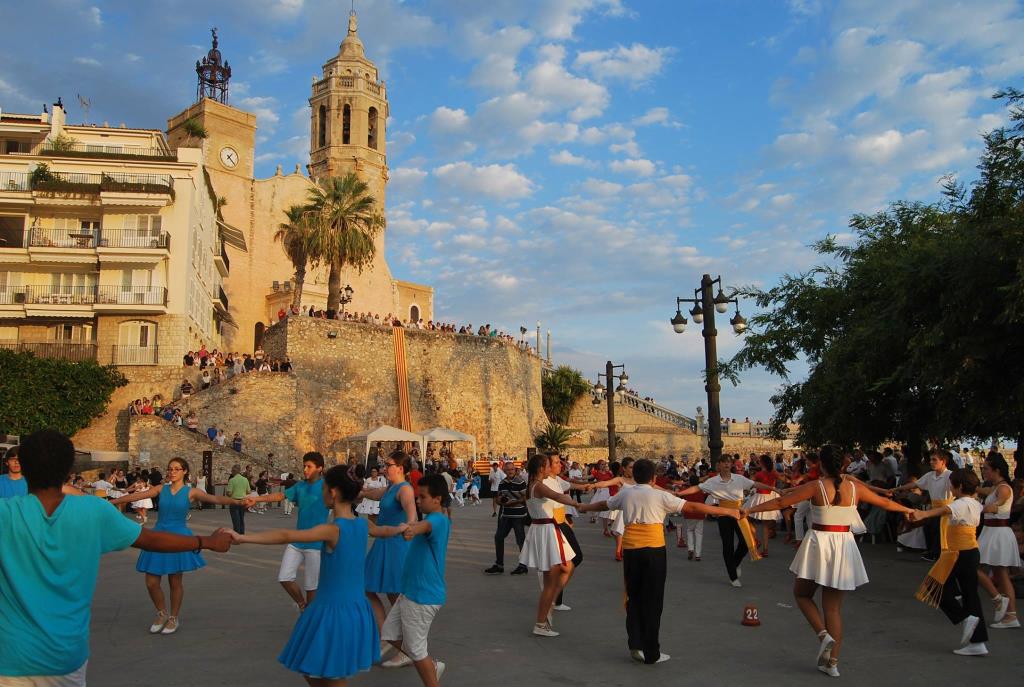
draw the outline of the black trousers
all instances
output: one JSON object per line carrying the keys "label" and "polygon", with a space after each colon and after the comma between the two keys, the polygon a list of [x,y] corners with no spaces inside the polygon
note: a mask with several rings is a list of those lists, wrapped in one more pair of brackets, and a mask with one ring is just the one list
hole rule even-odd
{"label": "black trousers", "polygon": [[730,517],[719,517],[717,521],[722,544],[723,557],[730,580],[737,580],[737,569],[748,552],[748,548],[736,520]]}
{"label": "black trousers", "polygon": [[240,534],[245,534],[245,523],[244,518],[246,510],[244,506],[238,505],[229,505],[229,511],[232,523],[232,529]]}
{"label": "black trousers", "polygon": [[631,549],[623,550],[623,570],[627,597],[626,612],[626,626],[629,650],[643,650],[645,663],[654,664],[660,656],[659,635],[667,568],[666,547]]}
{"label": "black trousers", "polygon": [[925,521],[923,525],[927,549],[926,553],[932,557],[937,558],[941,551],[940,520],[937,518],[932,518]]}
{"label": "black trousers", "polygon": [[510,531],[514,531],[516,543],[521,551],[525,538],[524,517],[518,517],[511,518],[503,517],[499,517],[495,537],[496,565],[500,566],[504,566],[504,543]]}
{"label": "black trousers", "polygon": [[[979,621],[970,641],[976,643],[988,641],[988,634],[981,600],[978,591],[978,569],[980,562],[980,551],[976,548],[968,551],[961,551],[951,573],[944,586],[939,606],[953,624],[958,624],[971,615],[978,617]],[[956,598],[957,594],[963,598],[959,602]]]}
{"label": "black trousers", "polygon": [[[582,549],[577,539],[573,528],[567,523],[560,523],[558,527],[572,549],[574,554],[572,561],[575,568],[582,564],[583,560],[583,556]],[[560,592],[555,601],[555,605],[563,605],[563,592]]]}

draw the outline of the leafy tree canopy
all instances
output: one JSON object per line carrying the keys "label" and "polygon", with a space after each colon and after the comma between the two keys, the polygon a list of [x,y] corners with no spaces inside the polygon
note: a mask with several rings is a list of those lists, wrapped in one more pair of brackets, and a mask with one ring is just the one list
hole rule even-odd
{"label": "leafy tree canopy", "polygon": [[0,377],[3,381],[3,391],[0,395],[0,431],[13,434],[25,435],[44,428],[53,428],[70,436],[87,426],[93,418],[104,412],[115,389],[128,383],[123,375],[113,366],[100,366],[95,361],[74,362],[58,359],[38,357],[28,352],[17,353],[9,350],[0,350]]}
{"label": "leafy tree canopy", "polygon": [[542,400],[544,409],[549,421],[559,424],[564,424],[568,423],[571,411],[578,399],[587,393],[590,389],[590,385],[581,372],[567,365],[563,365],[558,367],[552,372],[543,376],[542,383]]}
{"label": "leafy tree canopy", "polygon": [[[923,438],[933,436],[948,440],[967,438],[1020,437],[1024,429],[1024,116],[1024,93],[1009,89],[995,95],[1008,101],[1011,125],[986,134],[979,178],[968,189],[948,178],[941,201],[934,204],[899,202],[876,214],[854,216],[849,223],[857,239],[845,246],[831,236],[814,245],[824,263],[798,275],[787,275],[768,291],[748,287],[741,292],[755,299],[761,313],[752,318],[745,345],[729,364],[737,370],[759,365],[782,377],[785,384],[772,400],[775,407],[774,430],[793,417],[801,424],[801,441],[812,446],[826,441],[873,446],[890,439],[906,441],[915,451]],[[788,380],[788,365],[799,358],[808,361],[809,375],[802,383]]]}

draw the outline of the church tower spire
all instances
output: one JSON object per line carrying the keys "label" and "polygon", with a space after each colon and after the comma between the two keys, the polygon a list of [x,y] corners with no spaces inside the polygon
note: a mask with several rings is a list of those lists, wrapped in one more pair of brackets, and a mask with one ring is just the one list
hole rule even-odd
{"label": "church tower spire", "polygon": [[344,175],[355,171],[368,183],[375,198],[383,206],[385,185],[387,178],[385,129],[389,110],[385,84],[379,80],[376,65],[366,58],[364,46],[358,35],[357,17],[354,10],[349,14],[347,34],[340,45],[338,54],[324,64],[321,78],[313,78],[311,98],[311,146],[310,175],[315,178]]}

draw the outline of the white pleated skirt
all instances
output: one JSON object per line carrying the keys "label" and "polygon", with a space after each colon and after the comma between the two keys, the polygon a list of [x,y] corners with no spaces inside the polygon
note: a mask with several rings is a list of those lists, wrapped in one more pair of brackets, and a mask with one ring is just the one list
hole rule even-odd
{"label": "white pleated skirt", "polygon": [[519,562],[523,565],[541,571],[548,571],[555,565],[562,564],[574,558],[574,551],[556,526],[556,524],[531,524],[528,530],[520,556]]}
{"label": "white pleated skirt", "polygon": [[370,515],[378,515],[380,511],[380,501],[378,500],[364,498],[356,507],[356,512],[361,514]]}
{"label": "white pleated skirt", "polygon": [[[610,491],[606,488],[600,488],[595,491],[591,501],[594,502],[607,501],[610,497]],[[604,518],[608,518],[612,517],[611,514],[615,511],[602,511],[597,514],[597,517]]]}
{"label": "white pleated skirt", "polygon": [[1022,565],[1021,559],[1015,535],[1010,527],[984,527],[978,541],[981,564],[986,565],[1008,567],[1016,567]]}
{"label": "white pleated skirt", "polygon": [[853,590],[869,581],[859,549],[852,533],[848,532],[827,532],[810,529],[806,534],[789,569],[799,578],[811,580],[820,585],[840,590]]}
{"label": "white pleated skirt", "polygon": [[[769,501],[779,496],[774,491],[770,494],[762,494],[755,491],[746,501],[745,507],[750,508]],[[775,521],[781,512],[777,510],[772,510],[749,514],[749,518],[754,520],[769,521]]]}

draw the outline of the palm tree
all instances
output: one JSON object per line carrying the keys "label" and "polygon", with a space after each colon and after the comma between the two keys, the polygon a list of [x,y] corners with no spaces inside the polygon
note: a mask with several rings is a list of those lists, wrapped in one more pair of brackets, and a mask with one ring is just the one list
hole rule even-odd
{"label": "palm tree", "polygon": [[208,131],[199,122],[195,117],[183,121],[182,128],[186,135],[185,147],[192,147],[199,141],[208,138]]}
{"label": "palm tree", "polygon": [[375,256],[375,238],[385,225],[383,216],[376,211],[376,199],[368,193],[369,186],[354,173],[350,173],[343,177],[332,177],[321,180],[309,193],[310,225],[308,251],[309,259],[319,263],[326,263],[329,267],[327,310],[336,313],[340,303],[341,275],[342,269],[347,266],[355,267],[359,272],[372,263]]}
{"label": "palm tree", "polygon": [[294,266],[295,284],[292,306],[297,309],[301,304],[302,294],[308,259],[308,246],[310,231],[310,223],[311,209],[305,205],[293,205],[285,211],[287,221],[280,224],[274,235],[274,241],[280,241],[287,256]]}
{"label": "palm tree", "polygon": [[574,436],[573,432],[564,426],[556,423],[549,423],[542,433],[538,434],[534,439],[538,449],[552,449],[561,451],[568,442]]}

